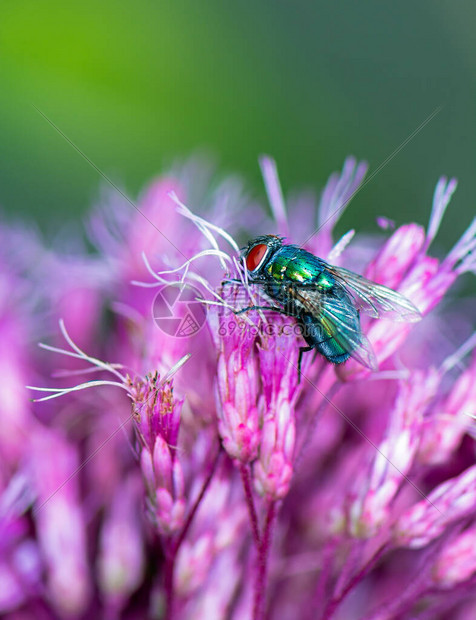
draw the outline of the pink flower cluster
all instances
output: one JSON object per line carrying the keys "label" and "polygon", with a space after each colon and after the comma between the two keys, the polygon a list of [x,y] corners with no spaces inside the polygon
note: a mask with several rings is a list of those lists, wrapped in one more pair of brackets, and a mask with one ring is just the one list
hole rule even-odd
{"label": "pink flower cluster", "polygon": [[[444,259],[429,253],[457,182],[442,178],[437,184],[428,228],[380,219],[381,230],[363,238],[351,231],[336,243],[334,223],[365,178],[366,165],[348,157],[341,172],[332,174],[317,203],[307,194],[285,202],[273,160],[263,157],[261,164],[272,215],[249,198],[236,178],[216,179],[196,160],[153,182],[134,207],[114,194],[106,194],[87,222],[87,236],[96,251],[88,252],[81,239],[69,236],[50,249],[31,228],[0,224],[0,615],[9,619],[40,618],[280,619],[476,618],[476,471],[473,420],[476,415],[476,337],[472,334],[475,298],[455,297],[453,285],[463,273],[476,272],[476,219]],[[375,351],[380,370],[373,372],[353,360],[337,367],[306,353],[298,375],[299,348],[304,345],[293,318],[257,309],[235,314],[237,308],[255,305],[255,294],[242,268],[237,244],[264,233],[282,234],[329,262],[347,267],[404,294],[419,308],[424,320],[411,323],[362,316],[362,326]]]}

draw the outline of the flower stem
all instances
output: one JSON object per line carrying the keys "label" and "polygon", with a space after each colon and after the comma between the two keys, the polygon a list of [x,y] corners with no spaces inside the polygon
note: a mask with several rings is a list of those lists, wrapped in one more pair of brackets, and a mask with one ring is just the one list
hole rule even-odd
{"label": "flower stem", "polygon": [[174,594],[174,584],[173,582],[175,563],[178,551],[187,534],[199,506],[214,476],[222,451],[220,445],[215,456],[209,466],[207,474],[200,491],[190,511],[183,527],[179,535],[175,541],[170,541],[166,548],[166,557],[165,568],[164,587],[166,595],[166,620],[172,620],[174,616],[173,612]]}
{"label": "flower stem", "polygon": [[267,567],[269,553],[272,536],[272,528],[276,513],[276,504],[274,500],[269,501],[262,538],[258,550],[258,560],[253,615],[253,620],[261,620],[264,616],[264,608],[266,591]]}
{"label": "flower stem", "polygon": [[214,475],[220,458],[222,453],[222,447],[220,445],[212,462],[210,463],[207,474],[199,494],[190,512],[179,536],[175,545],[175,552],[177,552],[185,537],[202,500]]}
{"label": "flower stem", "polygon": [[322,564],[318,580],[315,594],[312,598],[306,617],[308,619],[315,618],[316,616],[315,609],[319,609],[322,603],[326,598],[326,592],[333,567],[334,559],[337,554],[338,543],[336,538],[330,538],[322,552]]}
{"label": "flower stem", "polygon": [[173,616],[174,589],[173,578],[175,559],[175,553],[172,544],[167,544],[165,552],[165,564],[164,587],[166,599],[166,611],[165,620],[172,620]]}
{"label": "flower stem", "polygon": [[[322,398],[317,410],[313,410],[312,417],[305,421],[304,430],[302,434],[302,438],[296,452],[296,456],[294,464],[294,470],[297,471],[301,468],[302,462],[311,443],[316,427],[322,416],[326,408],[342,386],[342,383],[336,382],[329,389],[325,395],[321,392]],[[313,387],[317,387],[315,383]]]}
{"label": "flower stem", "polygon": [[369,559],[357,573],[354,577],[349,580],[347,584],[336,596],[331,599],[324,610],[322,618],[325,620],[329,620],[334,614],[338,607],[347,596],[360,581],[363,580],[372,569],[387,549],[387,545],[383,544]]}
{"label": "flower stem", "polygon": [[356,539],[351,539],[350,544],[344,564],[340,570],[338,579],[334,589],[333,597],[337,598],[347,585],[355,569],[358,565],[359,559],[363,557],[364,545],[363,541]]}
{"label": "flower stem", "polygon": [[431,577],[427,568],[433,565],[438,553],[442,547],[441,541],[439,544],[435,545],[424,554],[420,560],[419,566],[416,567],[415,572],[411,577],[407,586],[398,598],[390,597],[387,601],[383,603],[369,615],[369,618],[386,620],[397,617],[403,617],[406,613],[410,611],[415,604],[430,592]]}
{"label": "flower stem", "polygon": [[253,537],[256,548],[260,549],[260,537],[258,519],[252,493],[249,470],[246,464],[240,463],[240,471],[247,505],[248,509]]}

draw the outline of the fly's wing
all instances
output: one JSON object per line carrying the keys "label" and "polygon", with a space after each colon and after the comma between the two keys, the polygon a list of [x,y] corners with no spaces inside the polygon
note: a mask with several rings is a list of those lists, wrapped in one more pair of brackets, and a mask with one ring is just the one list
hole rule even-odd
{"label": "fly's wing", "polygon": [[306,309],[322,327],[326,333],[336,341],[350,356],[363,365],[373,370],[378,370],[376,357],[369,341],[360,329],[360,324],[351,300],[324,295],[312,290],[305,290],[303,286],[298,292],[294,291],[299,297],[301,303]]}
{"label": "fly's wing", "polygon": [[421,320],[421,314],[411,301],[399,293],[389,288],[371,281],[362,276],[344,268],[331,266],[329,269],[339,282],[353,298],[355,307],[375,318],[384,317],[399,321],[415,322]]}
{"label": "fly's wing", "polygon": [[322,306],[320,321],[327,333],[333,337],[339,345],[349,353],[351,357],[363,365],[373,370],[377,370],[378,366],[375,354],[370,343],[366,337],[362,332],[359,325],[355,327],[355,316],[353,316],[349,304],[334,298],[329,298]]}

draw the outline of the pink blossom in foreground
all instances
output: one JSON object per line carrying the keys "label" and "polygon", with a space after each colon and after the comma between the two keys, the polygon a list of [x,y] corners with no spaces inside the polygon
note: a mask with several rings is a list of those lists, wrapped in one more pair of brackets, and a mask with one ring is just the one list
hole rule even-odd
{"label": "pink blossom in foreground", "polygon": [[136,380],[130,384],[129,393],[132,401],[133,413],[140,442],[140,461],[148,496],[152,517],[156,522],[158,530],[162,535],[167,536],[178,530],[183,524],[185,509],[185,503],[183,495],[183,475],[177,453],[177,445],[180,421],[180,411],[182,404],[174,399],[172,386],[168,381],[161,385],[158,375],[146,377],[146,381]]}
{"label": "pink blossom in foreground", "polygon": [[144,577],[144,550],[143,531],[140,516],[134,508],[141,495],[142,490],[139,477],[131,473],[121,486],[106,512],[100,533],[97,563],[97,575],[99,588],[106,607],[110,613],[115,613],[127,604],[129,596],[137,589]]}
{"label": "pink blossom in foreground", "polygon": [[[260,161],[271,212],[252,202],[237,179],[216,179],[200,162],[192,161],[153,182],[133,207],[115,194],[107,194],[88,220],[87,231],[97,251],[88,255],[79,239],[70,239],[71,251],[47,249],[33,232],[3,223],[0,227],[0,318],[2,395],[0,407],[0,615],[7,618],[143,618],[235,620],[474,618],[476,502],[475,447],[476,365],[473,317],[455,299],[451,288],[461,274],[476,272],[476,221],[472,222],[445,258],[432,249],[457,181],[440,178],[434,194],[429,227],[379,217],[380,233],[363,237],[355,230],[335,240],[334,224],[365,177],[366,165],[348,157],[341,172],[332,174],[318,201],[308,193],[285,199],[273,160],[265,157]],[[375,351],[380,370],[372,373],[353,359],[336,368],[311,353],[303,356],[301,379],[296,371],[302,341],[293,318],[261,309],[234,314],[235,309],[259,304],[260,292],[249,286],[239,258],[239,246],[263,233],[282,234],[330,262],[347,267],[408,296],[424,317],[420,324],[362,316],[362,326]],[[178,303],[185,287],[206,300],[197,313],[196,294]]]}

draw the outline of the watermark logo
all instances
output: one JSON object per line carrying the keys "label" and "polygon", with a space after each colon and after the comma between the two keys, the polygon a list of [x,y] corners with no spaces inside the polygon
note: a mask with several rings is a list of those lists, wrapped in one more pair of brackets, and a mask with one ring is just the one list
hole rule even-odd
{"label": "watermark logo", "polygon": [[188,284],[174,283],[162,286],[153,300],[152,313],[153,319],[158,328],[165,333],[171,336],[179,338],[194,336],[201,329],[205,323],[207,314],[206,309],[201,292],[196,288]]}

